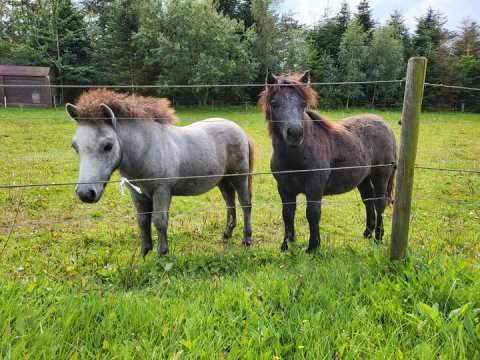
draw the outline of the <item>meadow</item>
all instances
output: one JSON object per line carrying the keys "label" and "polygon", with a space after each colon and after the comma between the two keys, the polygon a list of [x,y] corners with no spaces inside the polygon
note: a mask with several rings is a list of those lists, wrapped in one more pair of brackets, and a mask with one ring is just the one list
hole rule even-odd
{"label": "meadow", "polygon": [[[0,189],[0,359],[31,358],[66,358],[275,359],[356,359],[360,358],[429,359],[480,359],[480,174],[417,169],[415,175],[408,257],[402,262],[389,261],[389,243],[392,208],[386,210],[384,244],[379,246],[362,237],[365,222],[364,207],[357,191],[324,199],[321,223],[321,249],[313,255],[304,254],[309,230],[305,217],[305,199],[300,196],[296,220],[298,243],[285,252],[279,251],[283,235],[280,201],[272,175],[254,175],[253,216],[253,245],[248,250],[241,246],[242,217],[230,241],[220,239],[226,218],[223,200],[218,188],[198,197],[177,197],[172,201],[168,233],[171,253],[159,260],[154,252],[143,259],[139,253],[139,235],[129,194],[123,197],[117,183],[109,184],[100,202],[93,205],[80,203],[71,185]],[[0,109],[0,185],[12,184],[76,182],[78,158],[69,145],[76,126],[62,110]],[[480,114],[431,112],[422,114],[417,159],[418,166],[480,170]],[[180,126],[209,117],[226,117],[240,124],[257,143],[256,171],[269,171],[271,144],[261,112],[255,107],[231,107],[227,108],[177,109]],[[399,140],[400,111],[373,111],[388,120]],[[334,120],[361,112],[325,111]],[[111,180],[120,180],[116,173]]]}

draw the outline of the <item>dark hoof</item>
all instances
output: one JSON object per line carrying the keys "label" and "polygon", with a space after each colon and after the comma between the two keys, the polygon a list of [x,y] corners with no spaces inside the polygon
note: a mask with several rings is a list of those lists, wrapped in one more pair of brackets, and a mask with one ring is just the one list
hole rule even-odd
{"label": "dark hoof", "polygon": [[286,251],[288,250],[288,246],[287,241],[284,241],[281,246],[281,251]]}
{"label": "dark hoof", "polygon": [[141,253],[144,259],[146,257],[149,252],[153,249],[153,246],[151,245],[147,246],[142,246],[141,249]]}
{"label": "dark hoof", "polygon": [[158,252],[158,256],[160,257],[167,254],[168,252],[168,247],[164,248],[159,248],[157,254]]}
{"label": "dark hoof", "polygon": [[222,236],[223,241],[226,241],[232,237],[232,234],[223,233],[223,238]]}
{"label": "dark hoof", "polygon": [[242,244],[246,247],[252,246],[251,245],[251,241],[250,239],[246,239],[245,241],[245,238],[242,242]]}
{"label": "dark hoof", "polygon": [[309,246],[306,251],[307,254],[312,254],[319,248],[318,244],[317,246]]}
{"label": "dark hoof", "polygon": [[363,236],[365,239],[370,238],[373,236],[373,230],[371,230],[367,228],[366,228],[363,234]]}
{"label": "dark hoof", "polygon": [[375,230],[375,242],[376,244],[380,244],[382,243],[382,239],[384,234],[384,230],[381,228]]}

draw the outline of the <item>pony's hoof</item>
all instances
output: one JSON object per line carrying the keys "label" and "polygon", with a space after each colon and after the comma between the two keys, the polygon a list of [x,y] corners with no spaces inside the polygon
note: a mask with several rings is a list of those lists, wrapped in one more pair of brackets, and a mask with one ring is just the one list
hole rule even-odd
{"label": "pony's hoof", "polygon": [[242,243],[245,247],[250,247],[251,245],[251,240],[247,239],[249,240],[243,240]]}
{"label": "pony's hoof", "polygon": [[149,252],[153,249],[153,246],[152,245],[142,246],[141,249],[141,255],[143,256],[144,260],[145,258]]}
{"label": "pony's hoof", "polygon": [[318,245],[316,246],[309,246],[306,251],[307,254],[312,254],[316,252],[316,251],[319,247]]}
{"label": "pony's hoof", "polygon": [[284,241],[281,246],[281,251],[286,251],[288,250],[288,246],[287,241]]}
{"label": "pony's hoof", "polygon": [[384,230],[382,229],[376,229],[375,232],[375,240],[374,240],[376,244],[380,244],[382,243],[382,239],[384,234]]}
{"label": "pony's hoof", "polygon": [[159,248],[157,253],[158,255],[158,257],[160,257],[167,254],[168,252],[168,247],[164,247],[166,248]]}
{"label": "pony's hoof", "polygon": [[365,239],[370,238],[373,236],[373,230],[371,230],[367,228],[367,230],[366,228],[363,234],[363,236]]}
{"label": "pony's hoof", "polygon": [[230,229],[228,228],[224,230],[223,235],[223,239],[224,241],[229,239],[231,238],[233,233],[233,229]]}

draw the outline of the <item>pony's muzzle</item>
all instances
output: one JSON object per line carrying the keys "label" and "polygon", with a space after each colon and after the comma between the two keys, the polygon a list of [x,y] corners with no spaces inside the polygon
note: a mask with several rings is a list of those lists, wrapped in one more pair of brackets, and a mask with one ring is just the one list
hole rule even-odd
{"label": "pony's muzzle", "polygon": [[286,138],[288,145],[295,147],[299,146],[303,143],[304,135],[303,127],[299,126],[291,126],[286,129]]}
{"label": "pony's muzzle", "polygon": [[77,196],[82,202],[87,203],[95,203],[99,200],[102,193],[102,192],[97,190],[93,185],[77,185],[75,191],[77,195]]}

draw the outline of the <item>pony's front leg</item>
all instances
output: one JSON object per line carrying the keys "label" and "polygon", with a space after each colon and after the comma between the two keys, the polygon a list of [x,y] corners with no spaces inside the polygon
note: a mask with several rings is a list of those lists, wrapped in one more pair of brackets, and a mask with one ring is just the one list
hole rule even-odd
{"label": "pony's front leg", "polygon": [[158,245],[157,250],[158,256],[162,256],[168,252],[167,232],[168,222],[168,214],[171,197],[169,192],[158,190],[154,193],[153,200],[153,221],[157,231],[158,239]]}
{"label": "pony's front leg", "polygon": [[321,198],[319,199],[316,197],[311,199],[307,194],[307,199],[306,216],[309,223],[310,234],[309,243],[308,247],[306,251],[308,253],[312,253],[320,246],[320,242],[319,223],[321,215]]}
{"label": "pony's front leg", "polygon": [[132,194],[133,202],[134,202],[137,214],[137,220],[140,231],[142,241],[141,244],[141,254],[145,257],[153,248],[152,240],[151,235],[151,224],[153,204],[150,199],[141,199],[136,197],[135,194]]}
{"label": "pony's front leg", "polygon": [[284,239],[281,248],[282,251],[286,251],[288,248],[288,241],[295,242],[295,236],[294,221],[296,209],[296,196],[289,193],[278,187],[278,189],[282,202],[282,215],[284,223],[285,230]]}

